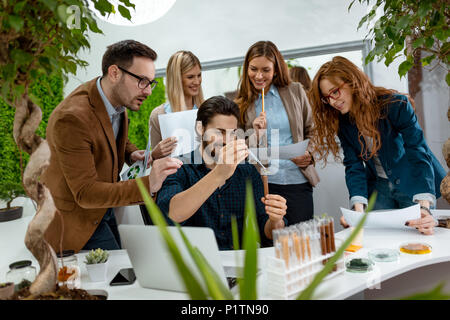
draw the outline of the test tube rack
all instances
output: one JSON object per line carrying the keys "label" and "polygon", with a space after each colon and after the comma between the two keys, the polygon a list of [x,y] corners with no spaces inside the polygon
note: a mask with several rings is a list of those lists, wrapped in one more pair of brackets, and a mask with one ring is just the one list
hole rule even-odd
{"label": "test tube rack", "polygon": [[[335,252],[327,254],[305,263],[294,265],[288,268],[284,260],[273,256],[266,256],[265,281],[265,290],[267,298],[277,300],[291,300],[296,298],[300,292],[306,288],[312,281],[316,274],[322,270],[326,261],[332,257],[335,253]],[[327,280],[345,271],[344,258],[342,257],[336,262],[336,267],[323,280]]]}

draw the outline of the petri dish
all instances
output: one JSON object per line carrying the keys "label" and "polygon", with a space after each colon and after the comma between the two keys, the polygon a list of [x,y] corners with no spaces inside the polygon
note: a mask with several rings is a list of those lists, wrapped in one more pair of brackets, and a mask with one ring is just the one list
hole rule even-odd
{"label": "petri dish", "polygon": [[346,262],[346,269],[348,272],[359,273],[363,273],[372,271],[372,267],[374,264],[372,260],[364,258],[353,258]]}
{"label": "petri dish", "polygon": [[371,260],[378,262],[390,262],[397,261],[398,259],[399,254],[396,250],[390,249],[374,249],[370,251],[369,251],[368,255]]}
{"label": "petri dish", "polygon": [[429,244],[423,243],[402,243],[399,248],[400,252],[410,254],[419,254],[417,255],[424,254],[428,254],[432,252],[432,248]]}

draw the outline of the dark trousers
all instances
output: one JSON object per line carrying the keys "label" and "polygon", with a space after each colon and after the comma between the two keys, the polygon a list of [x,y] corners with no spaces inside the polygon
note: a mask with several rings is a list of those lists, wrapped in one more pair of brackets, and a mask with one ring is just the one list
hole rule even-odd
{"label": "dark trousers", "polygon": [[83,250],[94,250],[98,248],[105,250],[114,250],[121,249],[121,243],[116,221],[113,208],[109,208],[103,217],[101,221],[95,231],[91,237],[82,249]]}
{"label": "dark trousers", "polygon": [[313,198],[312,194],[313,192],[311,184],[308,182],[301,184],[283,185],[273,184],[269,184],[269,194],[277,194],[285,198],[287,202],[287,212],[285,217],[290,225],[309,220],[313,218],[314,212]]}

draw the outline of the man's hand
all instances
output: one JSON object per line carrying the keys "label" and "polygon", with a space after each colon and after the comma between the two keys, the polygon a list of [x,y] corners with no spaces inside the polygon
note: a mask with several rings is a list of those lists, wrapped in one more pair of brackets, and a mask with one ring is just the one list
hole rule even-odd
{"label": "man's hand", "polygon": [[151,154],[154,160],[163,158],[170,155],[176,147],[177,145],[177,141],[176,137],[169,137],[159,142],[154,149]]}
{"label": "man's hand", "polygon": [[286,213],[287,207],[286,203],[286,199],[279,195],[273,194],[267,194],[266,196],[261,198],[261,201],[265,204],[265,208],[266,212],[269,216],[270,221],[271,220],[274,225],[278,223],[282,220]]}
{"label": "man's hand", "polygon": [[299,167],[303,169],[312,164],[312,158],[309,152],[307,151],[306,150],[305,154],[291,159],[290,160],[296,164]]}
{"label": "man's hand", "polygon": [[434,227],[436,226],[436,222],[430,214],[426,211],[422,209],[421,212],[421,218],[419,219],[407,221],[406,224],[407,226],[415,228],[420,232],[423,234],[428,235],[432,235],[434,232]]}
{"label": "man's hand", "polygon": [[133,152],[132,152],[130,156],[130,158],[133,163],[137,161],[143,161],[145,158],[145,150],[137,150]]}
{"label": "man's hand", "polygon": [[248,148],[243,138],[238,140],[234,140],[222,147],[219,153],[218,161],[214,169],[225,181],[233,175],[236,168],[238,164],[244,160],[248,155]]}
{"label": "man's hand", "polygon": [[153,161],[153,165],[149,177],[150,192],[155,193],[160,190],[162,184],[166,178],[168,176],[175,173],[180,168],[183,163],[178,159],[166,157],[167,158],[160,159]]}

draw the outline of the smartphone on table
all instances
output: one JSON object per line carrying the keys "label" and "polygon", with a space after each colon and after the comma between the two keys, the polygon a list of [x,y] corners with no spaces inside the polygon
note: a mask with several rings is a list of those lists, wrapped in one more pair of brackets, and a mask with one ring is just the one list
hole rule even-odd
{"label": "smartphone on table", "polygon": [[133,268],[123,268],[125,269],[121,269],[111,281],[109,286],[129,285],[134,283],[136,279],[136,277]]}

